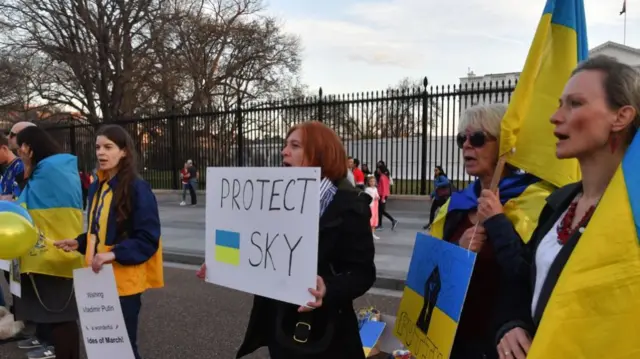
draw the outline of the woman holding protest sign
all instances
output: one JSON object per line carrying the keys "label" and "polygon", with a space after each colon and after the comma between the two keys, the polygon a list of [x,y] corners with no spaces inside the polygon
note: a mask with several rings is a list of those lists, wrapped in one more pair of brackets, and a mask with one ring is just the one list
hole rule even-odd
{"label": "woman holding protest sign", "polygon": [[[540,217],[539,225],[527,245],[522,247],[517,233],[505,232],[495,243],[500,260],[511,264],[514,285],[504,291],[502,307],[506,315],[496,339],[499,354],[502,359],[547,358],[611,358],[636,357],[640,349],[637,320],[638,314],[640,263],[637,228],[640,218],[639,209],[629,203],[637,200],[640,180],[638,173],[640,145],[640,74],[633,68],[609,57],[592,57],[578,65],[565,87],[557,110],[551,118],[557,140],[556,155],[559,159],[577,159],[582,173],[582,181],[558,189],[549,197]],[[483,200],[487,228],[503,221],[502,208],[488,192]]]}
{"label": "woman holding protest sign", "polygon": [[[353,307],[353,300],[365,294],[372,286],[376,278],[376,270],[374,262],[374,244],[370,225],[371,211],[369,205],[372,199],[349,183],[347,179],[347,156],[340,140],[334,131],[316,120],[297,125],[289,130],[282,153],[284,166],[299,167],[321,167],[318,267],[317,287],[308,289],[316,298],[316,302],[311,302],[306,306],[300,307],[255,295],[254,302],[245,338],[237,354],[238,358],[243,357],[264,346],[268,347],[272,359],[352,359],[365,358],[357,320]],[[205,270],[204,264],[198,275],[203,279]]]}
{"label": "woman holding protest sign", "polygon": [[498,188],[499,202],[505,204],[509,211],[509,220],[501,223],[501,227],[488,229],[481,224],[478,203],[482,189],[489,189],[497,167],[499,155],[499,141],[502,119],[506,112],[506,106],[502,104],[476,105],[466,110],[461,120],[457,137],[457,144],[462,151],[467,174],[479,178],[462,191],[452,193],[449,200],[444,204],[432,224],[431,235],[477,253],[476,261],[464,304],[451,353],[450,359],[490,359],[498,357],[493,336],[495,331],[497,310],[495,303],[502,280],[500,267],[491,244],[491,239],[507,226],[511,231],[516,230],[524,237],[531,236],[531,224],[536,222],[545,197],[550,193],[551,187],[534,176],[522,173],[509,165],[500,176]]}
{"label": "woman holding protest sign", "polygon": [[149,184],[138,175],[136,167],[135,147],[132,139],[125,129],[116,125],[108,125],[101,128],[96,137],[96,155],[99,163],[98,180],[92,184],[89,193],[90,212],[88,218],[88,232],[80,234],[76,238],[55,243],[58,247],[68,251],[78,251],[85,255],[86,262],[97,274],[105,264],[112,264],[124,320],[136,359],[141,359],[137,345],[138,319],[142,304],[141,296],[147,289],[164,287],[160,222],[157,202]]}

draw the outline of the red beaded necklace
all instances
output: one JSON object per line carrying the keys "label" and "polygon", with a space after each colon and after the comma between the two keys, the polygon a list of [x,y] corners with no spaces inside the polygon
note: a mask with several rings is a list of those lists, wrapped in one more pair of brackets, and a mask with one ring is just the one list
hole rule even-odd
{"label": "red beaded necklace", "polygon": [[575,228],[571,228],[571,226],[575,217],[577,205],[577,200],[571,203],[564,217],[560,223],[557,227],[558,241],[560,245],[565,245],[578,228],[583,227],[589,219],[595,210],[596,206],[592,205],[586,212],[580,221]]}

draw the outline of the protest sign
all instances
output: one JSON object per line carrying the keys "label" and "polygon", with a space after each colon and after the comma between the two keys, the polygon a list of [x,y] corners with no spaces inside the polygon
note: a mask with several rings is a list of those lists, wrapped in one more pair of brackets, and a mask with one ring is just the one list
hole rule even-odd
{"label": "protest sign", "polygon": [[412,353],[416,357],[449,358],[476,258],[476,254],[458,246],[422,233],[418,233],[416,239],[405,286],[395,325],[395,334],[400,340]]}
{"label": "protest sign", "polygon": [[0,260],[0,270],[6,271],[9,272],[10,270],[10,261],[6,260]]}
{"label": "protest sign", "polygon": [[252,168],[217,168],[207,168],[206,243],[206,281],[238,290],[302,306],[314,299],[307,289],[316,287],[319,216],[319,198],[320,168],[302,167]]}
{"label": "protest sign", "polygon": [[88,359],[134,359],[133,350],[127,332],[118,294],[112,264],[102,266],[102,270],[98,273],[94,273],[91,268],[83,268],[74,270],[74,282],[75,294],[86,351]]}

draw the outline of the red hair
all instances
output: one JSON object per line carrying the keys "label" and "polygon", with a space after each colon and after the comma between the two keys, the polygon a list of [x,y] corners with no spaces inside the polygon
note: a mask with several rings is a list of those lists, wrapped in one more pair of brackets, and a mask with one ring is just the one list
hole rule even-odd
{"label": "red hair", "polygon": [[332,181],[336,181],[346,177],[348,168],[347,155],[341,140],[333,130],[324,124],[318,121],[308,121],[293,126],[288,132],[286,136],[287,140],[295,130],[300,130],[303,150],[306,161],[309,167],[320,167],[322,177],[325,177]]}

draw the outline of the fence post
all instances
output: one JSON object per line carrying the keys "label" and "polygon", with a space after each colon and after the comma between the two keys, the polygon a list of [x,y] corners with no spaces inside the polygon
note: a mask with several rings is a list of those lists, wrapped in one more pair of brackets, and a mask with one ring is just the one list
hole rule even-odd
{"label": "fence post", "polygon": [[318,107],[318,121],[323,122],[324,122],[323,97],[323,92],[322,87],[319,88]]}
{"label": "fence post", "polygon": [[79,154],[77,154],[76,137],[76,128],[75,124],[71,124],[69,133],[70,139],[69,137],[70,147],[70,153],[71,153],[76,156]]}
{"label": "fence post", "polygon": [[237,127],[237,167],[244,167],[244,149],[242,115],[241,95],[238,92],[237,99],[236,119]]}
{"label": "fence post", "polygon": [[178,156],[181,152],[177,146],[177,133],[179,126],[177,126],[177,119],[175,115],[175,108],[173,105],[169,116],[170,128],[170,136],[171,154],[172,152],[171,159],[172,187],[175,190],[180,189],[179,184],[181,182],[178,171],[184,167],[179,165],[180,161],[179,162]]}
{"label": "fence post", "polygon": [[428,137],[427,135],[429,124],[429,118],[428,114],[429,106],[429,98],[427,90],[428,80],[425,76],[423,83],[424,88],[422,97],[423,103],[422,122],[421,139],[422,143],[421,148],[421,162],[420,185],[420,195],[427,195],[427,163],[428,165],[427,152]]}

